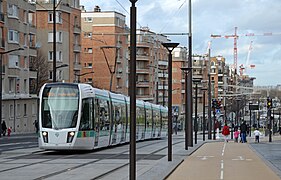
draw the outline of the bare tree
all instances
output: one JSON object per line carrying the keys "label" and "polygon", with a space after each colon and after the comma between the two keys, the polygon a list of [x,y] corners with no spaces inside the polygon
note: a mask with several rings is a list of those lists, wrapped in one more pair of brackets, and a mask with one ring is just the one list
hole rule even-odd
{"label": "bare tree", "polygon": [[37,51],[37,57],[31,58],[30,59],[29,63],[30,71],[36,71],[37,73],[37,78],[32,80],[30,83],[30,92],[38,94],[38,93],[40,89],[43,84],[49,81],[49,79],[48,74],[49,76],[48,62],[46,58],[43,55],[40,49],[38,50]]}

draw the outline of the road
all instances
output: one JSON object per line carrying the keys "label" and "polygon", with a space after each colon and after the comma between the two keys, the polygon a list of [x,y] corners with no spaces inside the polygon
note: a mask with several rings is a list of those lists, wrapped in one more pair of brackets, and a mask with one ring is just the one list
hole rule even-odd
{"label": "road", "polygon": [[38,147],[38,142],[37,135],[35,134],[23,134],[19,135],[13,135],[9,137],[7,136],[2,136],[0,139],[0,154],[2,154],[4,152],[11,151],[19,149],[25,149]]}
{"label": "road", "polygon": [[[167,139],[148,141],[137,143],[137,179],[164,179],[168,176],[168,179],[217,179],[256,179],[271,179],[269,180],[281,179],[281,151],[281,137],[273,137],[273,142],[269,144],[266,138],[263,138],[260,144],[255,144],[249,137],[249,143],[245,144],[232,142],[226,143],[219,141],[209,141],[203,144],[202,137],[198,136],[198,144],[194,144],[194,147],[189,147],[188,151],[184,150],[184,134],[180,132],[178,135],[173,135],[173,150],[172,161],[167,162]],[[129,144],[99,150],[89,151],[73,151],[67,152],[43,151],[38,148],[37,137],[34,133],[26,135],[18,135],[10,137],[2,137],[0,140],[0,179],[18,179],[22,180],[39,179],[110,179],[129,179]],[[174,172],[169,177],[170,172]],[[176,174],[181,176],[174,176]]]}

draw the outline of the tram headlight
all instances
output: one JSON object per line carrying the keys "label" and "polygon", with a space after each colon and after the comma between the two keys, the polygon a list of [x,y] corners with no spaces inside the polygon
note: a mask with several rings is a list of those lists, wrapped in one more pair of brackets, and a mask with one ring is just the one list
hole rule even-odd
{"label": "tram headlight", "polygon": [[67,139],[67,143],[72,143],[73,139],[75,135],[75,132],[73,131],[69,132],[68,131]]}
{"label": "tram headlight", "polygon": [[42,135],[44,143],[48,143],[48,132],[44,131],[43,130]]}

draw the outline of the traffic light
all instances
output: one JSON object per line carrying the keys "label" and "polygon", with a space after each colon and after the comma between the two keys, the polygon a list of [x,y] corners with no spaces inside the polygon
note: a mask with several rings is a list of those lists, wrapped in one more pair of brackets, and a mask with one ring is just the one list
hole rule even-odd
{"label": "traffic light", "polygon": [[267,99],[267,108],[270,109],[272,108],[272,99],[268,98]]}

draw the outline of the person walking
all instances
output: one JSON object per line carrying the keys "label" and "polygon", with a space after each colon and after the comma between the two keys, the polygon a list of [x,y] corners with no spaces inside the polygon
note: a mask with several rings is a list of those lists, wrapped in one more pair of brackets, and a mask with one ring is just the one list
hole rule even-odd
{"label": "person walking", "polygon": [[261,134],[261,133],[257,127],[256,130],[253,132],[255,136],[255,142],[258,143],[259,143],[259,138]]}
{"label": "person walking", "polygon": [[225,142],[228,142],[228,137],[230,133],[229,127],[225,122],[225,124],[222,130],[222,135],[223,133],[224,137]]}
{"label": "person walking", "polygon": [[2,129],[2,133],[4,137],[6,134],[7,127],[5,121],[3,121],[1,125]]}
{"label": "person walking", "polygon": [[243,122],[240,126],[240,130],[242,143],[246,143],[247,142],[246,137],[247,130],[247,126],[245,121],[243,121]]}
{"label": "person walking", "polygon": [[235,142],[239,143],[238,142],[239,134],[240,134],[238,128],[236,126],[234,133]]}

